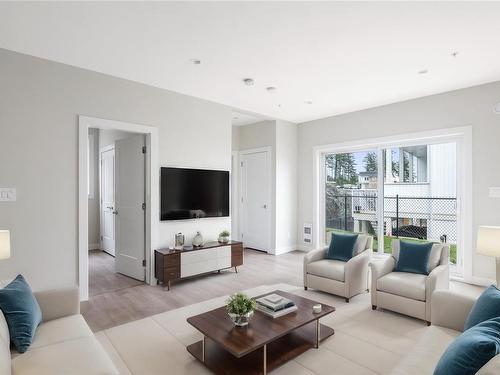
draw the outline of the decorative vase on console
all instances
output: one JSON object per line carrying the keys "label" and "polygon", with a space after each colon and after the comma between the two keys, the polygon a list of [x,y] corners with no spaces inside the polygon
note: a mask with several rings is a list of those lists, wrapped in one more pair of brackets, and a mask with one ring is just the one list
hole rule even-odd
{"label": "decorative vase on console", "polygon": [[230,232],[226,230],[219,234],[218,242],[223,243],[227,243],[229,242]]}
{"label": "decorative vase on console", "polygon": [[198,247],[203,245],[203,237],[202,235],[198,230],[192,241],[193,246]]}

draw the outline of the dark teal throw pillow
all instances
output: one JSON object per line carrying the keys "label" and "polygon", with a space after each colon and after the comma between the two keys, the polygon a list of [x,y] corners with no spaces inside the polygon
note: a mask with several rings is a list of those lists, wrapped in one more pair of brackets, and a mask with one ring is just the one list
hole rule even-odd
{"label": "dark teal throw pillow", "polygon": [[359,235],[357,234],[341,233],[332,233],[331,240],[326,256],[327,259],[346,261],[350,260],[353,257],[355,244]]}
{"label": "dark teal throw pillow", "polygon": [[500,290],[492,285],[484,291],[476,301],[473,306],[469,314],[465,323],[464,330],[466,330],[474,326],[479,323],[489,319],[494,318],[500,317]]}
{"label": "dark teal throw pillow", "polygon": [[434,375],[473,375],[492,358],[500,353],[500,316],[480,323],[465,331],[450,344],[440,359],[434,371]]}
{"label": "dark teal throw pillow", "polygon": [[18,275],[15,279],[4,288],[0,290],[0,307],[6,319],[10,335],[10,339],[19,353],[24,353],[32,343],[36,330],[42,319],[42,314],[39,306],[32,292],[30,287],[22,275]]}
{"label": "dark teal throw pillow", "polygon": [[423,243],[400,241],[399,259],[394,270],[396,272],[404,272],[422,274],[428,275],[428,263],[433,243],[429,243],[425,242]]}

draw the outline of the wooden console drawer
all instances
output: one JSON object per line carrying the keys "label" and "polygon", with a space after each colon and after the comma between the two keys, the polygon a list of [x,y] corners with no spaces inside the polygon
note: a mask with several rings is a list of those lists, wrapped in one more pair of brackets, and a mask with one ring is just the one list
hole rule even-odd
{"label": "wooden console drawer", "polygon": [[232,245],[231,256],[231,267],[241,266],[243,263],[243,246],[240,244],[236,245]]}
{"label": "wooden console drawer", "polygon": [[163,268],[178,268],[179,270],[181,263],[181,255],[180,253],[178,254],[174,254],[168,255],[164,257]]}
{"label": "wooden console drawer", "polygon": [[176,268],[165,268],[163,271],[163,281],[168,281],[175,280],[180,278],[180,269]]}

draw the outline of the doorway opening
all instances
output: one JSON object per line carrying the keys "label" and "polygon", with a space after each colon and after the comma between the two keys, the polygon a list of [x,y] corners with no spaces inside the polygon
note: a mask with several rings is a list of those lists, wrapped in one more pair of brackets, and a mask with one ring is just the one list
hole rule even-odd
{"label": "doorway opening", "polygon": [[152,269],[151,254],[157,229],[152,214],[158,206],[158,197],[151,195],[151,186],[158,185],[158,175],[152,172],[156,167],[155,156],[157,152],[157,129],[153,127],[80,116],[79,121],[79,284],[81,300],[87,300],[90,296],[151,282]]}
{"label": "doorway opening", "polygon": [[146,158],[145,135],[120,130],[89,128],[89,154],[88,161],[89,189],[88,219],[89,253],[89,297],[103,293],[139,285],[145,281],[146,236],[145,183]]}

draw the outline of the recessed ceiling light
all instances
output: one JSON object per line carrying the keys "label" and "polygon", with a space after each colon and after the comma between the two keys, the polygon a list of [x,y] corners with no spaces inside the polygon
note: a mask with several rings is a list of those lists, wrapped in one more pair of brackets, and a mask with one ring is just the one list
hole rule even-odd
{"label": "recessed ceiling light", "polygon": [[277,106],[281,108],[281,104],[277,104]]}
{"label": "recessed ceiling light", "polygon": [[245,85],[249,86],[253,86],[254,84],[254,80],[250,78],[245,78],[244,80],[243,78],[243,83],[244,81]]}
{"label": "recessed ceiling light", "polygon": [[193,58],[194,59],[190,59],[190,62],[194,65],[199,65],[201,64],[201,60]]}
{"label": "recessed ceiling light", "polygon": [[312,101],[308,100],[309,101],[305,101],[304,103],[310,105],[313,103]]}
{"label": "recessed ceiling light", "polygon": [[455,58],[458,56],[459,52],[457,51],[455,51],[451,53],[451,56]]}
{"label": "recessed ceiling light", "polygon": [[418,74],[427,74],[428,72],[428,70],[427,69],[423,69],[423,70],[418,71]]}
{"label": "recessed ceiling light", "polygon": [[277,88],[276,90],[276,87],[268,86],[270,87],[266,87],[266,89],[269,93],[273,93],[276,92]]}

